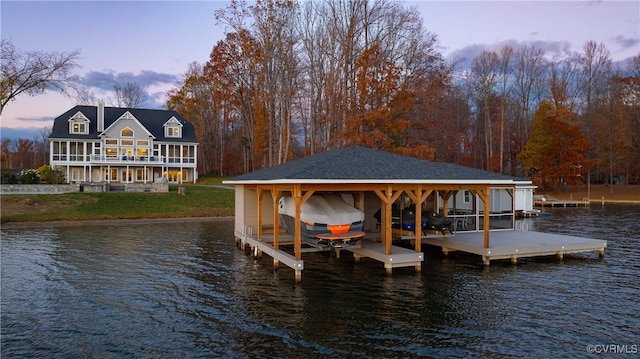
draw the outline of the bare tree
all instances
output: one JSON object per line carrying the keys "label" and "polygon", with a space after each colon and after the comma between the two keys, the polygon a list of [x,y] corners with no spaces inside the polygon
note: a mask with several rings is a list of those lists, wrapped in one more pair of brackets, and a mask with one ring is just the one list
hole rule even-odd
{"label": "bare tree", "polygon": [[494,93],[496,87],[499,82],[498,71],[500,61],[498,55],[494,52],[483,51],[479,56],[473,59],[471,71],[472,79],[478,102],[479,112],[482,112],[484,119],[483,134],[485,149],[485,163],[484,168],[488,170],[494,170],[493,165],[493,159],[492,119],[491,117],[490,100]]}
{"label": "bare tree", "polygon": [[[611,76],[612,64],[609,50],[602,44],[597,44],[593,41],[588,41],[583,48],[584,52],[579,58],[579,62],[582,72],[578,90],[581,97],[582,110],[578,112],[581,114],[583,129],[591,146],[588,158],[592,162],[594,155],[593,151],[596,143],[594,137],[595,133],[592,129],[596,114],[603,105],[604,100],[608,94],[608,82]],[[587,175],[588,195],[590,195],[591,185],[591,168],[590,166]]]}
{"label": "bare tree", "polygon": [[140,85],[136,83],[129,82],[123,86],[119,83],[114,85],[115,99],[115,106],[120,107],[134,108],[139,106],[143,104],[146,100],[147,96],[143,89]]}
{"label": "bare tree", "polygon": [[15,48],[11,41],[2,38],[1,43],[1,68],[2,78],[0,88],[0,114],[8,103],[24,93],[34,96],[49,90],[57,90],[64,94],[73,88],[78,79],[74,72],[79,66],[76,62],[80,54],[79,50],[68,53],[60,52],[24,52]]}

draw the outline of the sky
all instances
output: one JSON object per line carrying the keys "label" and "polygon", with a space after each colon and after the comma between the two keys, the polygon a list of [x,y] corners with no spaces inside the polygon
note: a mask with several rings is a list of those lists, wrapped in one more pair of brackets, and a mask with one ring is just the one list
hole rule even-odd
{"label": "sky", "polygon": [[[22,51],[72,52],[80,50],[78,74],[84,78],[84,83],[98,99],[103,99],[109,106],[114,84],[133,82],[141,85],[150,96],[144,107],[158,108],[164,104],[166,91],[174,87],[193,61],[205,64],[214,45],[224,37],[225,27],[216,23],[214,12],[227,6],[225,1],[17,1],[1,0],[0,5],[0,35]],[[551,56],[579,52],[587,41],[602,43],[610,50],[613,62],[623,61],[640,53],[640,1],[426,1],[406,1],[406,6],[415,6],[423,17],[425,29],[438,37],[438,50],[447,58],[471,59],[485,50],[496,50],[505,45],[533,44],[543,49]],[[32,138],[35,134],[52,125],[53,119],[74,106],[77,100],[52,92],[36,96],[22,95],[5,107],[0,119],[0,138]]]}

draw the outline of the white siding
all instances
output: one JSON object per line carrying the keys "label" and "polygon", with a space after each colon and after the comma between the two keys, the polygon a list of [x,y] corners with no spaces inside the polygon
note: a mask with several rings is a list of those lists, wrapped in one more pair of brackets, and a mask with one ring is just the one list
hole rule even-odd
{"label": "white siding", "polygon": [[244,224],[244,189],[242,185],[236,185],[235,188],[235,231],[241,232]]}

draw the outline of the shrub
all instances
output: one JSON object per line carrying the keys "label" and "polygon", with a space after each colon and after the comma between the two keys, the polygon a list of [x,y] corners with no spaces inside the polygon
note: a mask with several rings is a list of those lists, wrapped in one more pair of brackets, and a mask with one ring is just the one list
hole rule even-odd
{"label": "shrub", "polygon": [[31,169],[27,169],[29,170],[25,170],[21,171],[20,176],[19,182],[22,184],[39,184],[40,182],[40,175],[37,170]]}
{"label": "shrub", "polygon": [[18,183],[18,179],[17,177],[12,171],[8,170],[2,170],[0,181],[0,183],[5,184],[16,184]]}
{"label": "shrub", "polygon": [[62,170],[57,168],[53,168],[48,165],[43,165],[36,170],[40,173],[40,178],[45,182],[49,184],[61,184],[65,182],[65,174]]}

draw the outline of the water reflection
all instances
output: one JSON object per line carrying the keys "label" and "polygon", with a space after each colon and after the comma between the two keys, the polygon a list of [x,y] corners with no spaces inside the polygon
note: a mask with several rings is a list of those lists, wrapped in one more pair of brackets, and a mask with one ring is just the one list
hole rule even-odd
{"label": "water reflection", "polygon": [[507,261],[495,261],[485,269],[478,257],[456,253],[444,258],[437,249],[425,247],[426,257],[421,274],[414,273],[413,268],[397,268],[392,276],[386,276],[382,264],[366,258],[357,263],[345,252],[340,259],[328,253],[305,254],[305,269],[302,282],[296,285],[292,269],[284,267],[274,272],[271,257],[256,258],[237,249],[233,240],[233,221],[84,227],[21,229],[2,229],[2,350],[5,357],[337,357],[480,356],[484,357],[525,356],[548,357],[567,352],[569,356],[583,356],[586,344],[607,343],[631,344],[638,339],[636,330],[640,325],[637,300],[640,259],[637,207],[557,209],[552,216],[528,219],[531,229],[608,239],[610,244],[604,260],[591,253],[565,257],[562,262],[554,258],[523,259],[514,267]]}

